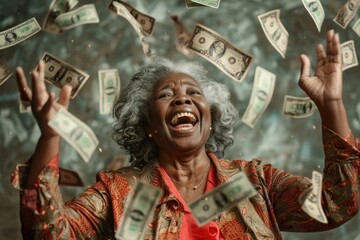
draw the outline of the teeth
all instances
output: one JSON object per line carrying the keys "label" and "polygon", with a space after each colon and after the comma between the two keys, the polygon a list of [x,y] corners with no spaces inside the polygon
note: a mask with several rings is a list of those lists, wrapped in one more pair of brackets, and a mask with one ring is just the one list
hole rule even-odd
{"label": "teeth", "polygon": [[176,125],[178,123],[178,119],[185,116],[190,118],[190,122],[196,122],[196,118],[195,117],[192,113],[186,112],[181,112],[183,113],[179,113],[174,116],[173,117],[171,120],[171,124],[174,125]]}

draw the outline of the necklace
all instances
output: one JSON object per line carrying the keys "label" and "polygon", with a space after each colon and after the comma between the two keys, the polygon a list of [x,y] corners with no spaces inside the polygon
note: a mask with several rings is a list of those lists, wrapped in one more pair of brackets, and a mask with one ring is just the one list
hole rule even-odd
{"label": "necklace", "polygon": [[[199,183],[198,184],[193,186],[192,189],[193,190],[195,191],[201,184],[205,178],[206,174],[207,176],[206,172],[207,174],[209,170],[211,165],[209,161],[209,165],[206,171],[204,172],[202,177]],[[175,179],[169,176],[171,180],[172,180],[182,185],[183,185],[183,183],[179,181],[178,181]]]}

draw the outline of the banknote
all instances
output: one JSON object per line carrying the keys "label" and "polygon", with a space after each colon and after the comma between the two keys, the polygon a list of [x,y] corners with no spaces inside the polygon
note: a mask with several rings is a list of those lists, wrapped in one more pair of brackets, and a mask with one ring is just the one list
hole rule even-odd
{"label": "banknote", "polygon": [[226,74],[236,81],[242,82],[247,74],[253,60],[253,57],[247,53],[244,52],[236,47],[220,35],[214,31],[200,24],[196,24],[191,38],[188,45],[188,48],[195,53],[206,59],[217,67],[221,70]]}
{"label": "banknote", "polygon": [[19,112],[22,113],[26,113],[31,112],[31,102],[29,101],[25,101],[21,99],[20,94],[18,96]]}
{"label": "banknote", "polygon": [[1,57],[0,60],[0,86],[12,76],[13,72],[13,71],[5,62]]}
{"label": "banknote", "polygon": [[59,15],[55,20],[55,21],[59,27],[63,30],[67,30],[76,27],[80,25],[96,23],[100,22],[97,11],[94,4],[86,4],[81,7],[69,12],[64,13]]}
{"label": "banknote", "polygon": [[308,97],[298,97],[287,95],[285,95],[283,106],[283,115],[294,118],[303,118],[311,116],[317,108],[314,102]]}
{"label": "banknote", "polygon": [[32,18],[28,20],[7,30],[0,32],[0,49],[4,49],[10,47],[11,47],[27,39],[37,33],[41,30],[41,28],[36,19],[37,18]]}
{"label": "banknote", "polygon": [[265,69],[257,65],[255,73],[255,77],[253,87],[249,104],[241,120],[249,126],[253,128],[264,112],[271,101],[275,86],[276,75]]}
{"label": "banknote", "polygon": [[202,6],[203,7],[206,5],[199,4],[194,2],[190,0],[185,0],[185,4],[186,8],[190,8]]}
{"label": "banknote", "polygon": [[360,5],[360,0],[349,0],[341,7],[336,16],[333,20],[336,23],[341,27],[345,30],[347,26],[351,21],[354,17]]}
{"label": "banknote", "polygon": [[352,27],[352,28],[359,37],[360,37],[360,19],[358,19]]}
{"label": "banknote", "polygon": [[138,22],[124,5],[114,0],[112,1],[111,1],[108,8],[113,11],[119,16],[121,16],[125,18],[132,26],[138,35],[141,43],[142,45],[143,51],[146,56],[150,56],[152,55],[151,50],[148,43],[145,38],[144,33],[143,35],[142,25]]}
{"label": "banknote", "polygon": [[171,16],[171,17],[175,24],[175,33],[176,37],[175,44],[177,51],[185,56],[190,59],[192,59],[194,56],[193,52],[188,49],[187,47],[189,42],[191,38],[191,34],[187,31],[185,26],[184,25],[176,15]]}
{"label": "banknote", "polygon": [[123,1],[119,0],[113,0],[121,4],[127,8],[130,13],[142,27],[141,29],[144,35],[150,35],[153,33],[155,25],[156,19],[139,11],[127,3]]}
{"label": "banknote", "polygon": [[312,171],[312,190],[307,196],[301,207],[304,212],[305,212],[310,216],[318,221],[326,224],[328,221],[321,204],[322,188],[322,174],[316,171]]}
{"label": "banknote", "polygon": [[100,104],[100,114],[108,114],[111,112],[114,100],[117,94],[119,93],[120,89],[120,77],[117,69],[109,69],[105,70],[99,70],[98,73],[99,80]]}
{"label": "banknote", "polygon": [[322,5],[320,1],[321,0],[302,0],[304,6],[308,12],[311,16],[315,23],[319,32],[321,31],[321,27],[325,18],[325,13]]}
{"label": "banknote", "polygon": [[63,31],[54,20],[61,14],[67,12],[71,10],[78,4],[78,0],[53,0],[51,4],[50,5],[49,10],[46,16],[43,21],[42,28],[43,31],[55,33],[62,33]]}
{"label": "banknote", "polygon": [[199,226],[201,226],[210,221],[223,212],[223,211],[228,210],[239,202],[247,198],[250,198],[257,194],[257,193],[244,172],[239,172],[227,181],[189,204],[192,214],[197,222]]}
{"label": "banknote", "polygon": [[152,214],[159,199],[161,194],[161,190],[140,181],[137,181],[133,195],[131,200],[125,210],[124,214],[117,230],[115,234],[115,238],[119,240],[139,240],[144,238],[142,236],[144,231],[148,220]]}
{"label": "banknote", "polygon": [[59,168],[59,185],[70,186],[76,187],[80,187],[84,186],[84,185],[78,173],[74,171],[62,168]]}
{"label": "banknote", "polygon": [[53,129],[78,152],[85,162],[88,162],[97,147],[99,143],[98,139],[94,133],[91,128],[90,128],[83,122],[77,118],[65,109],[61,107],[54,117],[49,121],[48,125]]}
{"label": "banknote", "polygon": [[265,13],[258,16],[261,26],[268,40],[272,45],[280,54],[284,59],[285,57],[287,49],[289,34],[283,25],[280,19],[280,9],[276,9]]}
{"label": "banknote", "polygon": [[196,3],[210,7],[214,8],[218,8],[221,1],[222,0],[191,0],[192,2]]}
{"label": "banknote", "polygon": [[47,52],[45,52],[41,58],[45,63],[45,80],[50,83],[60,88],[67,84],[72,86],[71,98],[74,98],[78,93],[89,77],[90,75],[81,70],[76,68]]}
{"label": "banknote", "polygon": [[358,65],[358,61],[356,52],[355,47],[354,41],[353,40],[349,40],[349,41],[344,42],[341,44],[342,60],[343,65],[342,69],[343,71],[347,69]]}

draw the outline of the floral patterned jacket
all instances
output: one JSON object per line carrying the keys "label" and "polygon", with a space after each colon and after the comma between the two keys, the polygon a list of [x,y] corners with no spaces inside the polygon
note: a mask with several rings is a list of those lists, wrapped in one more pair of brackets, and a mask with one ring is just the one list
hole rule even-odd
{"label": "floral patterned jacket", "polygon": [[[273,167],[269,164],[263,164],[258,160],[247,161],[241,160],[220,160],[212,152],[207,153],[215,166],[218,185],[224,182],[239,171],[245,171],[249,179],[259,194],[252,198],[241,201],[234,207],[224,212],[215,220],[221,231],[222,236],[226,239],[282,239],[281,231],[298,231],[303,232],[327,230],[339,226],[358,213],[360,161],[359,140],[350,135],[344,140],[327,128],[323,126],[323,136],[325,156],[325,165],[323,173],[322,205],[330,223],[323,224],[308,216],[301,208],[300,197],[311,188],[311,180],[305,177],[291,175],[287,172]],[[151,185],[162,189],[163,193],[145,230],[144,239],[151,239],[168,240],[179,239],[181,218],[184,214],[182,205],[169,190],[162,177],[159,164],[155,161],[140,171],[130,167],[122,168],[117,171],[102,171],[98,173],[96,183],[74,199],[64,203],[61,196],[58,185],[58,168],[49,166],[43,169],[33,189],[25,189],[20,191],[20,211],[22,227],[22,232],[24,239],[113,239],[123,215],[127,202],[131,201],[130,196],[138,177]],[[23,173],[16,171],[12,174],[12,183],[17,188],[21,188],[21,181]],[[57,156],[54,161],[59,161]]]}

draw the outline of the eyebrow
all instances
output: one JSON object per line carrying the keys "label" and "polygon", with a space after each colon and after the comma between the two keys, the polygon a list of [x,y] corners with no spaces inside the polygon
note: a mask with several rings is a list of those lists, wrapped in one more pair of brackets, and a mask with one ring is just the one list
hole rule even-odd
{"label": "eyebrow", "polygon": [[[182,84],[189,85],[193,87],[202,88],[197,84],[198,83],[194,81],[196,80],[185,79],[180,80],[182,81]],[[169,83],[165,85],[159,89],[159,91],[170,88],[174,86],[174,83]]]}

